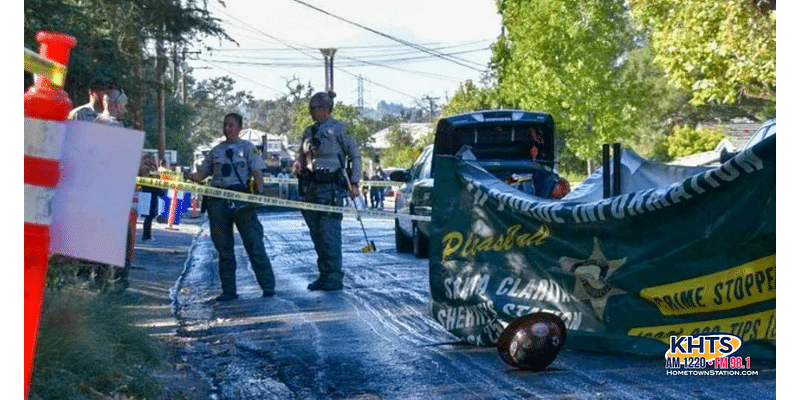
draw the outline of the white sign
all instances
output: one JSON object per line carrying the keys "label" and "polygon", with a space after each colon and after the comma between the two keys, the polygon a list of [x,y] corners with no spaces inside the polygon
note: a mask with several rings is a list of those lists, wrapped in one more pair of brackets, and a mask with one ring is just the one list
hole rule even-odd
{"label": "white sign", "polygon": [[128,224],[144,140],[144,132],[82,121],[67,121],[61,163],[61,175],[52,204],[51,241],[50,252],[120,266],[124,265]]}

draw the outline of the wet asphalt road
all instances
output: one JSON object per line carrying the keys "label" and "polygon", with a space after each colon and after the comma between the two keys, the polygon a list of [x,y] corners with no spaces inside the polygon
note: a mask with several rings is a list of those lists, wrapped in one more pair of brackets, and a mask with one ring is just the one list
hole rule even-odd
{"label": "wet asphalt road", "polygon": [[212,299],[219,294],[215,252],[205,224],[190,247],[184,273],[173,288],[175,316],[179,324],[179,335],[196,339],[186,350],[186,361],[209,382],[213,390],[212,399],[658,399],[768,399],[777,397],[775,362],[757,362],[754,369],[756,376],[671,376],[666,374],[663,358],[649,358],[603,353],[563,351],[544,373],[517,371],[500,360],[495,348],[480,348],[464,344],[441,328],[429,315],[428,259],[417,259],[412,255],[395,252],[392,220],[364,219],[368,237],[376,243],[378,252],[361,253],[365,240],[359,222],[350,216],[343,219],[344,291],[331,293],[308,291],[305,286],[316,278],[316,255],[299,211],[272,211],[259,214],[265,229],[265,242],[276,277],[276,297],[263,299],[237,235],[237,277],[240,299],[219,304]]}

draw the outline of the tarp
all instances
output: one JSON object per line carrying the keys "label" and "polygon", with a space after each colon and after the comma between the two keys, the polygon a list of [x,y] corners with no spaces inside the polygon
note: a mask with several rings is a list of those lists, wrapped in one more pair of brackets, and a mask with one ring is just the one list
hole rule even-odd
{"label": "tarp", "polygon": [[[644,159],[631,150],[622,149],[620,159],[620,194],[632,193],[641,190],[665,186],[682,181],[694,175],[701,174],[713,168],[709,167],[692,167],[663,164]],[[569,201],[588,202],[599,201],[603,199],[603,171],[600,167],[564,197],[562,201]],[[610,163],[610,175],[614,172],[613,163]]]}
{"label": "tarp", "polygon": [[[585,202],[546,200],[515,190],[477,165],[451,156],[437,156],[434,181],[430,267],[430,279],[433,317],[451,333],[474,345],[494,345],[508,322],[539,310],[555,313],[564,319],[569,330],[567,347],[592,350],[613,350],[640,354],[663,355],[670,337],[711,332],[729,332],[743,338],[747,350],[756,349],[754,355],[774,357],[776,290],[776,254],[775,137],[745,151],[718,168],[710,168],[663,186],[657,178],[652,186],[606,199]],[[663,171],[676,172],[673,166]]]}

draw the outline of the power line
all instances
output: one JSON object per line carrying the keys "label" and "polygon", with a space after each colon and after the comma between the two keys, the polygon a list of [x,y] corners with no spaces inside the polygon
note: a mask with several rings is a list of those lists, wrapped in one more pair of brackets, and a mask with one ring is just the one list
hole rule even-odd
{"label": "power line", "polygon": [[[350,68],[371,66],[395,70],[400,72],[409,73],[434,79],[439,79],[454,82],[460,82],[461,78],[425,71],[421,71],[402,68],[391,64],[397,64],[411,62],[423,62],[422,56],[418,58],[412,57],[371,61],[340,55],[341,59],[345,60],[344,64],[341,61],[338,65]],[[215,62],[232,64],[267,67],[300,68],[316,68],[319,66],[318,61],[313,62],[303,61],[294,61],[286,59],[271,62],[269,61],[244,61],[253,57],[247,57],[225,56],[234,59],[214,59]]]}
{"label": "power line", "polygon": [[[255,32],[280,43],[292,50],[299,52],[318,62],[322,59],[316,56],[318,50],[307,46],[293,44],[265,32],[235,17],[223,10],[217,9],[216,11],[227,16],[242,25],[236,26],[240,28],[242,26],[247,27],[250,31]],[[220,60],[200,60],[212,65],[224,71],[240,77],[246,80],[267,88],[281,94],[286,94],[282,91],[279,91],[260,82],[257,82],[219,66]],[[365,81],[389,91],[408,97],[418,102],[422,100],[417,97],[400,91],[366,78],[363,78]],[[402,44],[422,51],[440,58],[444,58],[440,55],[437,55],[430,50],[418,45],[394,38],[392,39]],[[354,77],[358,76],[337,66],[335,69]],[[412,71],[402,71],[400,72],[419,73]],[[376,65],[388,68],[386,65]],[[481,71],[465,65],[466,67]],[[383,36],[384,34],[374,31]]]}
{"label": "power line", "polygon": [[[397,42],[419,50],[462,66],[479,72],[483,72],[483,70],[466,64],[460,61],[462,59],[453,57],[449,57],[439,52],[427,48],[384,33],[349,20],[299,0],[293,0],[293,1],[327,15],[376,34]],[[466,60],[464,61],[479,65],[479,64]]]}
{"label": "power line", "polygon": [[251,79],[242,75],[229,70],[224,68],[220,66],[216,63],[212,61],[206,60],[197,60],[200,61],[205,62],[212,65],[217,68],[226,72],[232,74],[250,82],[271,90],[277,93],[283,95],[287,95],[284,91],[276,89],[272,87]]}
{"label": "power line", "polygon": [[[273,63],[267,62],[240,62],[224,60],[215,60],[215,62],[246,65],[261,66],[299,68],[308,67],[316,67],[320,59],[310,54],[316,54],[316,50],[303,45],[304,49],[296,45],[291,44],[286,41],[264,32],[235,17],[223,10],[217,9],[216,11],[228,16],[254,31],[285,45],[290,48],[283,51],[291,50],[299,52],[313,59],[315,64],[297,62]],[[386,65],[379,62],[372,62],[365,60],[360,60],[350,57],[342,57],[354,62],[345,66],[349,67],[353,67],[369,65],[391,69],[436,79],[442,79],[452,81],[460,81],[460,79],[433,73],[403,69],[395,66]],[[393,63],[402,61],[404,60],[387,60],[383,63]],[[369,48],[366,46],[358,46],[364,48]],[[407,61],[412,58],[406,58]],[[238,49],[229,49],[232,50],[240,50]],[[481,41],[473,41],[478,43]],[[434,57],[442,57],[434,55]]]}
{"label": "power line", "polygon": [[[437,57],[428,55],[405,56],[381,55],[375,55],[371,57],[358,56],[343,57],[351,62],[345,64],[352,67],[370,65],[378,65],[378,63],[410,63],[423,62]],[[316,65],[316,59],[313,64],[311,61],[302,61],[295,57],[282,57],[270,56],[271,61],[250,61],[253,65],[284,66],[299,67]],[[250,55],[224,55],[225,58],[236,60],[251,60],[256,59],[260,60],[263,58]],[[466,50],[449,53],[446,54],[450,55],[474,53],[489,50],[489,48],[479,48],[481,49]],[[246,63],[249,61],[242,61],[241,62]]]}
{"label": "power line", "polygon": [[306,48],[304,49],[297,45],[292,44],[286,41],[262,31],[239,19],[235,17],[223,10],[219,9],[217,11],[237,21],[250,29],[250,30],[260,34],[278,42],[313,59],[319,61],[320,59],[310,54],[314,54],[305,52],[307,51],[311,51],[311,48],[307,46],[302,46]]}
{"label": "power line", "polygon": [[[421,100],[415,96],[408,94],[381,84],[366,78],[363,78],[363,80],[370,83],[374,85],[404,96],[408,97],[416,101]],[[348,71],[336,67],[334,68],[338,70],[353,77],[359,76]]]}
{"label": "power line", "polygon": [[[379,52],[379,54],[386,54],[386,50],[399,49],[397,54],[410,54],[410,50],[399,51],[400,49],[409,47],[403,44],[376,44],[374,45],[355,45],[351,46],[343,45],[338,45],[337,48],[341,50],[362,50],[370,52]],[[451,49],[455,48],[473,46],[477,45],[484,49],[487,43],[492,41],[485,39],[465,42],[447,43],[436,42],[426,43],[426,45],[435,46],[435,50]],[[251,52],[289,52],[295,49],[279,47],[266,47],[264,48],[209,48],[214,51],[227,52],[240,52],[244,51]],[[411,49],[417,51],[416,49]]]}

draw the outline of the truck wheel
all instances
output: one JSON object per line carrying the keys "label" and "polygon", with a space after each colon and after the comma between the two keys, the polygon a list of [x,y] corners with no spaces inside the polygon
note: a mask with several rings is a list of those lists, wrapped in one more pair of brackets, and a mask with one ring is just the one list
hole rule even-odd
{"label": "truck wheel", "polygon": [[424,258],[428,257],[429,253],[429,239],[424,236],[418,227],[416,222],[412,223],[413,231],[413,254],[418,258]]}
{"label": "truck wheel", "polygon": [[399,227],[399,223],[397,219],[395,219],[395,237],[396,251],[399,253],[411,253],[413,250],[413,246],[412,239],[406,236]]}

